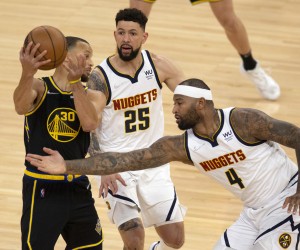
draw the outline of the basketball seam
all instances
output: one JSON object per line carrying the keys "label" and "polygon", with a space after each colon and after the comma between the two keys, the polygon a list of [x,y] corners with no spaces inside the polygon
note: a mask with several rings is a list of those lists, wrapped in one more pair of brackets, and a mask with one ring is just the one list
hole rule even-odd
{"label": "basketball seam", "polygon": [[56,50],[54,46],[53,40],[50,34],[45,26],[42,26],[48,35],[50,39],[52,47],[52,48],[54,55],[55,60],[54,61],[54,65],[53,65],[55,69],[56,67],[57,58],[56,55]]}
{"label": "basketball seam", "polygon": [[[32,32],[29,33],[31,34],[29,34],[31,38],[31,42],[32,41],[34,46],[37,44],[34,39],[33,34],[32,36]],[[39,48],[38,47],[37,52],[39,52],[40,55],[41,52]],[[46,60],[47,58],[46,59],[43,55],[43,59]]]}
{"label": "basketball seam", "polygon": [[[64,51],[67,51],[67,46],[66,39],[63,33],[59,30],[58,30],[61,35],[64,39],[63,38],[64,42]],[[63,58],[65,53],[62,53],[62,54],[59,59],[59,62],[61,58]]]}

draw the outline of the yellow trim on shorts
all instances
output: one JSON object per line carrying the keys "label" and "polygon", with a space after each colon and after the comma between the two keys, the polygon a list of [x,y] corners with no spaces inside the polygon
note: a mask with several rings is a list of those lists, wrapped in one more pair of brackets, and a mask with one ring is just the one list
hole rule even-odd
{"label": "yellow trim on shorts", "polygon": [[103,235],[102,228],[101,230],[102,237],[101,241],[98,242],[98,243],[87,245],[74,248],[73,249],[73,250],[77,250],[84,249],[100,245],[103,241],[104,240]]}
{"label": "yellow trim on shorts", "polygon": [[206,2],[218,2],[223,0],[190,0],[191,4],[194,5],[195,5]]}
{"label": "yellow trim on shorts", "polygon": [[30,212],[29,230],[28,231],[27,244],[29,249],[32,250],[31,244],[30,243],[30,239],[32,224],[33,211],[34,203],[34,199],[36,190],[36,186],[37,182],[35,179],[32,193],[32,198]]}
{"label": "yellow trim on shorts", "polygon": [[[208,2],[218,2],[223,0],[190,0],[191,4],[194,5],[201,3]],[[155,0],[142,0],[143,2],[148,3],[154,3],[157,1]]]}
{"label": "yellow trim on shorts", "polygon": [[72,174],[66,175],[53,175],[43,174],[31,172],[30,171],[26,169],[24,172],[25,175],[38,179],[47,180],[51,180],[62,181],[66,180],[66,181],[70,182],[77,178],[78,178],[83,175],[70,175]]}
{"label": "yellow trim on shorts", "polygon": [[157,1],[155,0],[143,0],[143,2],[149,3],[153,3]]}

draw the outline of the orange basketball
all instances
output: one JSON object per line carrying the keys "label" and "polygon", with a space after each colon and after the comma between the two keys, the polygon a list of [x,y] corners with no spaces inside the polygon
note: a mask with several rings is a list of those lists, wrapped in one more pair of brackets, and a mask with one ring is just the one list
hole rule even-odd
{"label": "orange basketball", "polygon": [[44,70],[50,70],[59,66],[64,60],[67,54],[67,44],[66,39],[63,33],[58,29],[54,27],[45,25],[43,26],[39,26],[30,31],[26,37],[24,43],[25,48],[29,42],[33,41],[33,46],[40,42],[40,46],[36,54],[36,55],[40,53],[45,50],[47,50],[47,54],[42,58],[45,60],[50,59],[52,61],[40,67],[39,69]]}

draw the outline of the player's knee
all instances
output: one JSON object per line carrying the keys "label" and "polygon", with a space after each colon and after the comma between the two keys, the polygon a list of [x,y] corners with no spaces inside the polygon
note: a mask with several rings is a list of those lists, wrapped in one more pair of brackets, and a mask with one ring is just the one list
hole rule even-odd
{"label": "player's knee", "polygon": [[133,237],[125,239],[123,239],[124,246],[124,250],[140,250],[144,249],[144,239],[137,236],[133,236]]}
{"label": "player's knee", "polygon": [[238,18],[234,16],[228,16],[224,17],[224,18],[220,20],[220,22],[224,29],[228,31],[233,32],[236,30],[237,30],[238,24]]}
{"label": "player's knee", "polygon": [[126,222],[119,226],[119,231],[121,235],[124,245],[124,249],[129,250],[138,250],[143,249],[144,245],[145,232],[141,222],[140,219],[136,218]]}
{"label": "player's knee", "polygon": [[180,249],[184,244],[184,237],[179,236],[177,237],[168,238],[166,241],[164,239],[165,244],[170,247],[174,249]]}
{"label": "player's knee", "polygon": [[165,244],[170,247],[175,249],[179,249],[184,245],[185,239],[183,223],[173,223],[175,224],[170,224],[168,225],[172,227],[170,229],[169,227],[168,233],[165,233],[162,238]]}

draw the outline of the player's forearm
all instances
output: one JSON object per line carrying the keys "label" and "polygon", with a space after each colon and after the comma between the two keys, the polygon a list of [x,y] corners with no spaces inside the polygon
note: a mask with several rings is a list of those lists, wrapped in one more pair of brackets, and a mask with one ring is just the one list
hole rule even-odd
{"label": "player's forearm", "polygon": [[100,145],[99,143],[99,139],[97,135],[96,131],[91,131],[90,134],[90,145],[88,151],[88,152],[91,156],[95,156],[97,154],[101,153]]}
{"label": "player's forearm", "polygon": [[95,108],[93,104],[89,99],[87,94],[81,84],[76,84],[76,86],[73,86],[73,92],[75,107],[78,116],[80,121],[81,127],[82,125],[83,130],[88,132],[92,130],[96,129],[99,123],[99,118]]}
{"label": "player's forearm", "polygon": [[35,91],[33,89],[33,83],[34,79],[33,76],[23,76],[22,74],[22,76],[17,87],[14,92],[13,97],[16,112],[21,115],[26,114],[32,107],[34,101],[37,95]]}
{"label": "player's forearm", "polygon": [[148,148],[134,151],[126,153],[119,153],[109,152],[95,155],[95,156],[80,160],[65,161],[66,165],[66,173],[71,174],[79,174],[102,175],[106,175],[121,172],[127,171],[132,170],[130,171],[152,168],[160,166],[169,162],[169,160],[163,153],[153,152]]}

